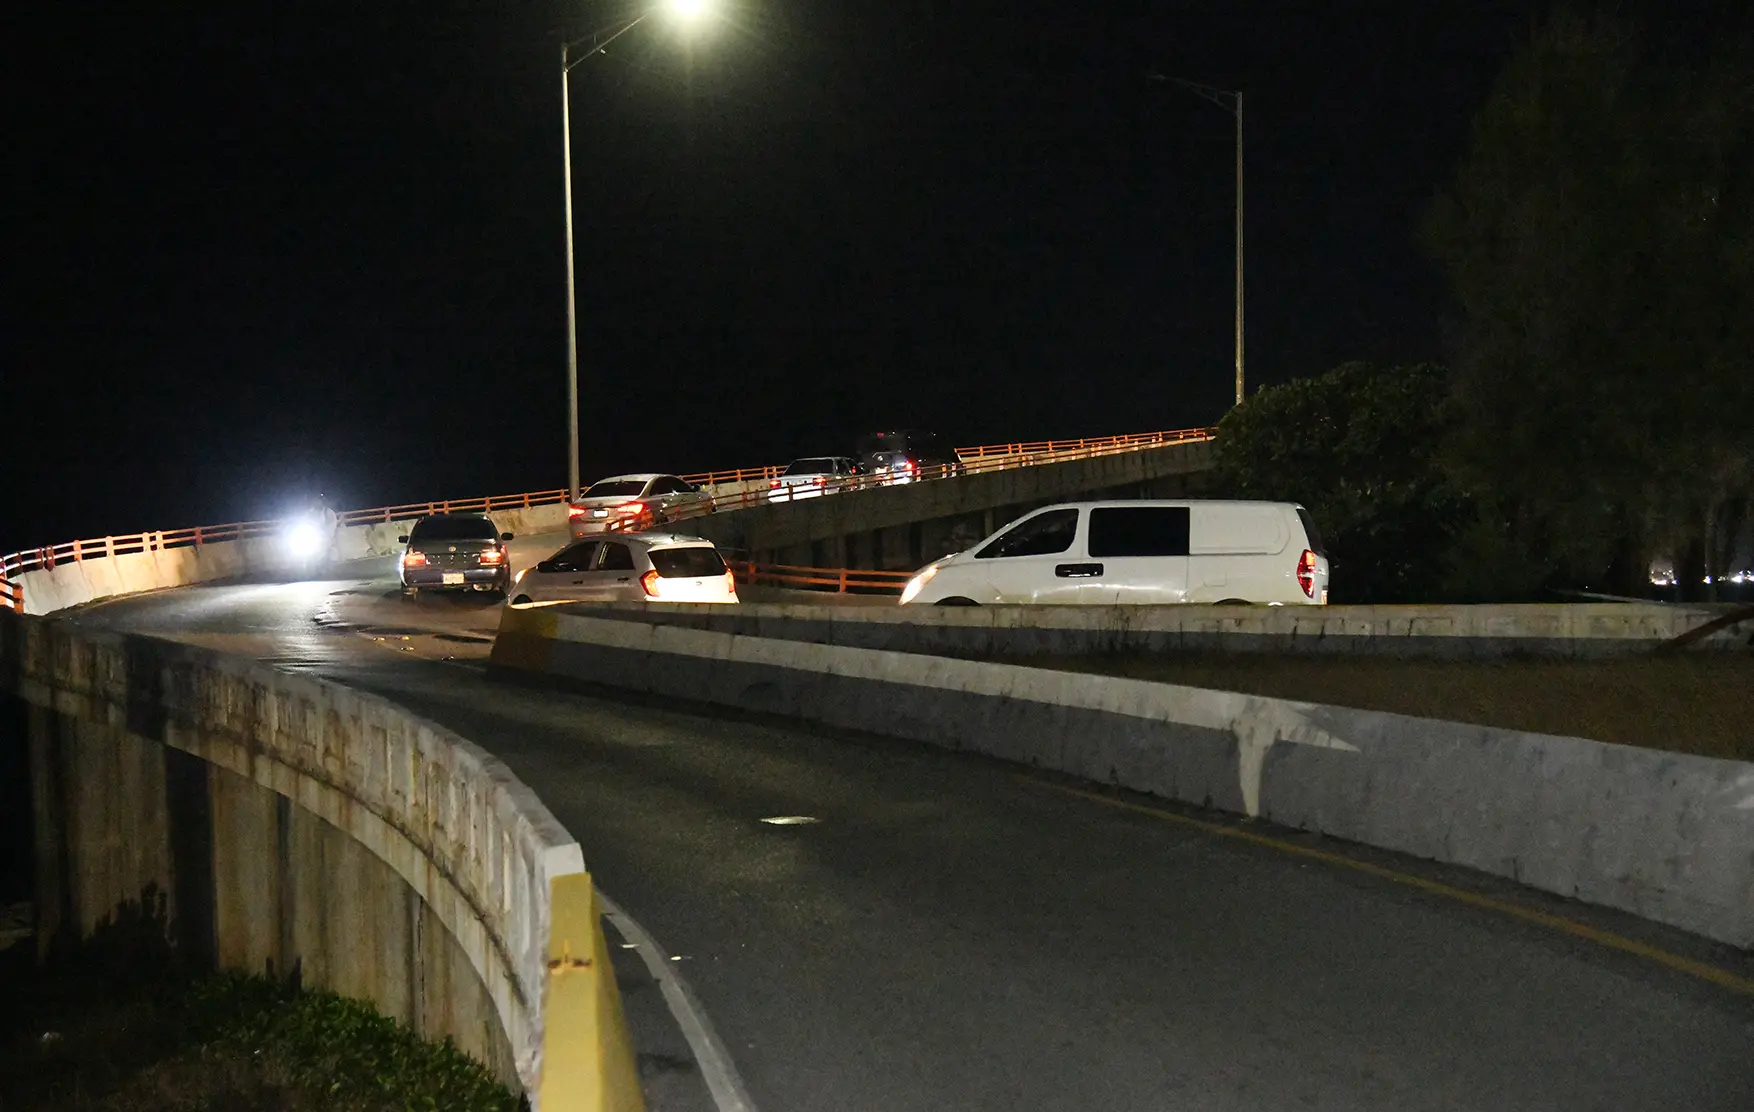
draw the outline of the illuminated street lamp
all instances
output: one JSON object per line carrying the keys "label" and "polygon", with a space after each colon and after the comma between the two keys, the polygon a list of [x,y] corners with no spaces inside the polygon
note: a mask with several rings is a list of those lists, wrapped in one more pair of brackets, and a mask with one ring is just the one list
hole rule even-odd
{"label": "illuminated street lamp", "polygon": [[1235,119],[1235,396],[1238,406],[1244,401],[1244,260],[1243,95],[1240,90],[1225,90],[1182,79],[1153,73],[1147,76],[1150,81],[1174,83],[1232,113]]}
{"label": "illuminated street lamp", "polygon": [[663,3],[588,36],[563,44],[561,69],[567,313],[567,403],[569,458],[567,494],[570,501],[576,501],[580,491],[580,433],[572,185],[570,142],[570,70],[587,58],[603,52],[607,46],[642,22],[654,11],[662,10],[680,25],[698,24],[708,13],[712,5],[709,0],[667,0]]}

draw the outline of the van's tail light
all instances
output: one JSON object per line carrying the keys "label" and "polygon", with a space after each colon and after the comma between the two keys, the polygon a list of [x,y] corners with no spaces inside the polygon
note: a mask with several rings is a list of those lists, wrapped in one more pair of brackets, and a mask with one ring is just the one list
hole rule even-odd
{"label": "van's tail light", "polygon": [[1315,595],[1315,578],[1317,567],[1317,555],[1312,551],[1307,549],[1302,552],[1297,569],[1297,579],[1300,587],[1306,596],[1313,599]]}
{"label": "van's tail light", "polygon": [[505,552],[501,549],[494,548],[483,550],[480,554],[480,562],[483,564],[491,564],[495,565],[503,563],[505,559]]}
{"label": "van's tail light", "polygon": [[656,599],[659,595],[659,583],[660,577],[658,571],[654,569],[646,572],[640,576],[639,581],[642,591],[648,599]]}
{"label": "van's tail light", "polygon": [[424,566],[427,562],[427,557],[423,552],[415,551],[408,551],[403,558],[403,566]]}

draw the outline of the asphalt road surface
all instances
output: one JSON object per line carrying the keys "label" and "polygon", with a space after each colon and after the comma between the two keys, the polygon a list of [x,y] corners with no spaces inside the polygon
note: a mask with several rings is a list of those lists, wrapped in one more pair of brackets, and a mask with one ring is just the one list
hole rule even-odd
{"label": "asphalt road surface", "polygon": [[[773,720],[530,687],[488,678],[481,666],[497,612],[482,599],[400,599],[381,560],[334,582],[200,587],[83,608],[73,622],[170,636],[238,651],[383,694],[479,742],[531,784],[580,842],[599,886],[659,941],[687,980],[739,1071],[752,1107],[764,1110],[1344,1110],[1735,1110],[1754,1109],[1754,961],[1746,953],[1474,875],[1254,824],[1262,842],[1219,835],[1237,820],[1129,796],[1107,797],[984,759]],[[620,971],[653,1112],[714,1107],[649,975],[623,952]],[[1455,888],[1558,916],[1547,926],[1452,897]],[[1705,963],[1729,976],[1719,984],[1663,964],[1666,954]],[[1589,940],[1589,930],[1614,932],[1649,948],[1637,954]],[[1380,867],[1369,872],[1294,851],[1311,846]]]}

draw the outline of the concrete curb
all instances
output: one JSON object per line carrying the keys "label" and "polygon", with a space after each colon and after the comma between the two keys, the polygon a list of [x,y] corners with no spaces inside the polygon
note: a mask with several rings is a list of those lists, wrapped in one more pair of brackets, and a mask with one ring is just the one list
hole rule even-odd
{"label": "concrete curb", "polygon": [[[1518,655],[1585,658],[1648,654],[1714,619],[1711,608],[1629,603],[1284,607],[1168,606],[1134,607],[1031,606],[973,607],[876,607],[747,602],[738,607],[713,609],[675,604],[622,605],[575,604],[576,613],[720,632],[870,649],[980,657],[1212,651],[1352,655],[1384,654],[1435,659],[1492,659]],[[1746,651],[1754,641],[1754,628],[1722,628],[1688,645],[1686,651]]]}
{"label": "concrete curb", "polygon": [[[605,947],[580,847],[533,792],[496,759],[465,739],[376,696],[214,651],[141,636],[90,632],[55,621],[0,615],[0,685],[32,706],[32,763],[40,861],[62,861],[54,881],[71,916],[59,925],[84,936],[145,889],[174,893],[173,917],[212,920],[214,957],[225,967],[247,970],[303,968],[308,982],[366,999],[430,1036],[446,1035],[490,1065],[510,1059],[511,1079],[555,1109],[640,1108],[635,1073],[609,962],[587,962],[581,990],[555,992],[557,949],[588,957]],[[170,752],[197,760],[196,806],[181,808],[186,831],[179,840]],[[420,924],[430,915],[452,945],[424,940]],[[615,1078],[609,1103],[589,1093],[602,1078]],[[567,1059],[562,1079],[545,1079],[545,1061]],[[559,1042],[584,1030],[591,1043]]]}
{"label": "concrete curb", "polygon": [[801,718],[962,749],[1499,875],[1557,894],[1628,911],[1745,948],[1754,946],[1754,765],[1588,741],[1149,682],[850,647],[803,643],[569,613],[507,610],[492,655],[493,666]]}

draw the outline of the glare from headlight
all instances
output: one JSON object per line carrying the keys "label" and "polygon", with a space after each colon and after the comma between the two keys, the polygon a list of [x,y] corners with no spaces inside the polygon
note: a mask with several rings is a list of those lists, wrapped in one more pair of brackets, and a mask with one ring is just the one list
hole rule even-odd
{"label": "glare from headlight", "polygon": [[928,567],[908,581],[900,597],[900,604],[906,605],[918,596],[924,587],[937,573],[937,567]]}
{"label": "glare from headlight", "polygon": [[311,521],[300,521],[291,526],[285,534],[285,543],[290,554],[296,559],[307,559],[320,554],[325,546],[323,532]]}

